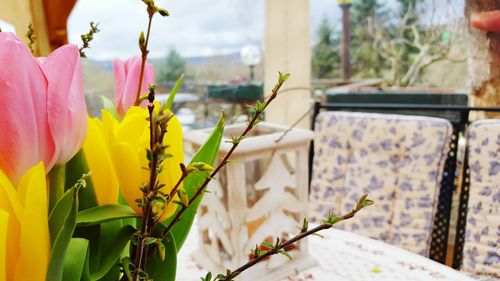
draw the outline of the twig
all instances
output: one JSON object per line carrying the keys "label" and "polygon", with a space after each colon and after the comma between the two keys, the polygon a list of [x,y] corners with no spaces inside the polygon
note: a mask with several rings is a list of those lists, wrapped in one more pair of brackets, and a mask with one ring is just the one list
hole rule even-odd
{"label": "twig", "polygon": [[26,36],[29,42],[28,44],[28,48],[29,48],[32,54],[36,54],[34,53],[34,49],[33,47],[36,39],[35,32],[31,23],[29,23],[28,28],[28,32],[27,30]]}
{"label": "twig", "polygon": [[86,58],[86,53],[83,51],[86,49],[90,48],[90,44],[89,44],[93,39],[94,34],[98,33],[100,31],[98,28],[99,23],[95,24],[93,23],[95,22],[90,22],[90,29],[88,33],[84,34],[81,35],[81,39],[83,43],[82,47],[79,48],[80,57],[85,58]]}
{"label": "twig", "polygon": [[180,219],[182,215],[195,201],[204,191],[214,176],[227,164],[230,157],[239,144],[244,138],[247,134],[258,122],[259,118],[262,113],[267,107],[276,97],[280,89],[286,80],[289,78],[290,74],[285,74],[279,73],[279,78],[277,83],[272,91],[273,94],[268,98],[266,102],[262,103],[257,103],[255,110],[255,114],[248,123],[246,128],[243,132],[239,137],[233,139],[233,144],[231,148],[228,152],[223,159],[213,171],[205,180],[193,196],[189,200],[188,206],[182,205],[181,209],[177,212],[173,220],[168,224],[163,233],[163,236],[170,232],[173,227]]}
{"label": "twig", "polygon": [[[367,199],[367,195],[363,195],[358,201],[356,206],[348,213],[338,217],[331,214],[328,217],[322,224],[312,229],[308,230],[308,224],[306,219],[300,233],[288,240],[282,243],[280,243],[278,238],[274,247],[262,254],[258,255],[245,264],[233,271],[228,271],[225,276],[220,274],[213,280],[224,281],[230,281],[232,280],[246,270],[250,268],[269,257],[278,254],[287,254],[284,250],[287,247],[311,235],[313,235],[320,231],[332,228],[338,222],[352,218],[359,211],[365,207],[372,205],[374,201]],[[258,252],[258,245],[255,251]],[[212,281],[210,280],[203,280],[206,281]]]}
{"label": "twig", "polygon": [[169,16],[169,12],[162,8],[157,7],[154,2],[154,0],[141,0],[147,5],[148,21],[148,25],[146,35],[144,39],[144,32],[141,32],[139,40],[139,45],[141,52],[141,59],[142,57],[141,65],[141,69],[140,73],[138,86],[137,91],[135,105],[139,105],[142,102],[141,97],[141,93],[140,93],[143,81],[145,67],[149,51],[148,48],[152,23],[153,18],[156,13],[158,13],[162,16]]}
{"label": "twig", "polygon": [[158,174],[158,164],[159,154],[157,151],[157,136],[156,132],[157,124],[155,120],[154,111],[155,87],[151,86],[150,89],[148,109],[149,114],[150,136],[150,149],[151,153],[150,168],[150,176],[149,183],[144,193],[145,194],[143,199],[141,227],[140,234],[135,253],[134,260],[134,264],[137,272],[143,271],[146,265],[147,247],[145,244],[145,239],[148,238],[152,226],[151,224],[152,208],[150,195],[154,193]]}

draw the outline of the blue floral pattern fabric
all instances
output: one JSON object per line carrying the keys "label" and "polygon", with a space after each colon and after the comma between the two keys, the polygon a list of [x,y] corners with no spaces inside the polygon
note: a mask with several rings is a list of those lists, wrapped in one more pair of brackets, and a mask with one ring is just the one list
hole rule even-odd
{"label": "blue floral pattern fabric", "polygon": [[451,124],[447,120],[429,117],[349,112],[322,112],[316,117],[316,130],[310,200],[310,217],[317,220],[324,219],[331,211],[335,214],[346,213],[352,209],[357,198],[366,193],[376,202],[373,206],[357,214],[354,219],[339,223],[338,227],[350,231],[387,242],[422,255],[427,256],[442,173],[452,132]]}
{"label": "blue floral pattern fabric", "polygon": [[474,121],[470,126],[467,133],[468,145],[468,158],[470,170],[470,187],[465,239],[463,257],[464,255],[463,270],[472,273],[490,275],[500,277],[500,119]]}

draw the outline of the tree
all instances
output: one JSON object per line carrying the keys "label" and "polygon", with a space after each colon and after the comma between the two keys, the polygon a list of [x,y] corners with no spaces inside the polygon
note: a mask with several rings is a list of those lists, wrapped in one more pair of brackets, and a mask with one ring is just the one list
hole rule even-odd
{"label": "tree", "polygon": [[361,1],[353,1],[351,12],[351,20],[352,32],[351,49],[354,72],[356,76],[367,77],[380,77],[383,69],[386,65],[383,59],[374,49],[372,36],[369,34],[368,23],[373,19],[382,17],[385,13],[383,7],[378,0],[365,0]]}
{"label": "tree", "polygon": [[339,75],[338,66],[340,62],[340,58],[338,50],[340,41],[339,38],[334,36],[334,30],[326,18],[324,18],[317,30],[318,42],[313,46],[312,63],[312,69],[313,77],[318,78],[331,78]]}
{"label": "tree", "polygon": [[166,59],[166,61],[160,71],[160,76],[157,80],[161,83],[166,82],[175,81],[179,78],[181,74],[185,73],[186,69],[186,64],[185,60],[181,57],[179,53],[173,49],[171,49]]}
{"label": "tree", "polygon": [[430,26],[425,29],[420,23],[418,14],[415,9],[410,4],[406,13],[401,20],[395,21],[388,25],[384,25],[384,20],[378,19],[370,23],[370,34],[372,34],[375,49],[377,53],[390,63],[391,68],[390,83],[397,86],[407,86],[415,83],[424,68],[436,61],[447,58],[451,45],[449,40],[443,40],[443,30],[438,26]]}

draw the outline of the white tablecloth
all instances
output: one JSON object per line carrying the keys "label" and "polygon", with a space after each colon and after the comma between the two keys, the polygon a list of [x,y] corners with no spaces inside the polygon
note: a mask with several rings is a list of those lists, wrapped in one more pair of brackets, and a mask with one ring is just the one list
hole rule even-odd
{"label": "white tablecloth", "polygon": [[[319,264],[301,273],[294,273],[288,278],[283,280],[292,281],[320,280],[329,281],[375,281],[379,280],[418,281],[444,280],[449,281],[470,281],[474,280],[460,272],[426,258],[385,243],[351,233],[335,229],[322,231],[323,238],[314,236],[310,237],[310,252]],[[197,281],[208,272],[203,269],[192,260],[191,255],[197,248],[198,239],[197,231],[194,226],[192,231],[178,257],[178,271],[176,281]]]}

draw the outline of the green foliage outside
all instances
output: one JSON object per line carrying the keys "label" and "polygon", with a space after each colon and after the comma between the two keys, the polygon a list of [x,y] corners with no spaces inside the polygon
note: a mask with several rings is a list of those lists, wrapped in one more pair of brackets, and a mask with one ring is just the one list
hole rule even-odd
{"label": "green foliage outside", "polygon": [[[424,71],[432,64],[441,60],[447,59],[452,45],[450,41],[451,34],[445,30],[443,25],[433,25],[425,22],[425,2],[417,0],[396,0],[397,5],[388,5],[385,1],[377,0],[352,1],[351,12],[351,42],[350,49],[351,57],[352,77],[359,78],[381,77],[386,79],[388,84],[405,87],[421,82]],[[313,78],[332,78],[339,77],[340,47],[339,32],[335,32],[328,21],[324,19],[317,31],[317,42],[313,48],[312,60]],[[448,35],[445,40],[444,33]]]}
{"label": "green foliage outside", "polygon": [[365,0],[361,1],[354,1],[351,8],[351,22],[352,34],[351,43],[352,69],[356,76],[365,78],[372,77],[378,77],[382,76],[382,71],[387,65],[379,54],[375,50],[373,42],[373,38],[369,31],[368,25],[373,19],[385,16],[387,12],[383,9],[383,5],[377,0]]}
{"label": "green foliage outside", "polygon": [[156,79],[159,84],[163,83],[175,81],[184,73],[186,72],[186,62],[180,55],[176,50],[172,49],[169,53],[165,61],[165,62],[159,64],[159,70]]}
{"label": "green foliage outside", "polygon": [[339,46],[340,42],[338,35],[334,33],[334,29],[325,17],[317,30],[318,41],[313,48],[312,63],[312,69],[313,77],[318,78],[329,78],[338,77],[340,74],[339,68],[340,62]]}

